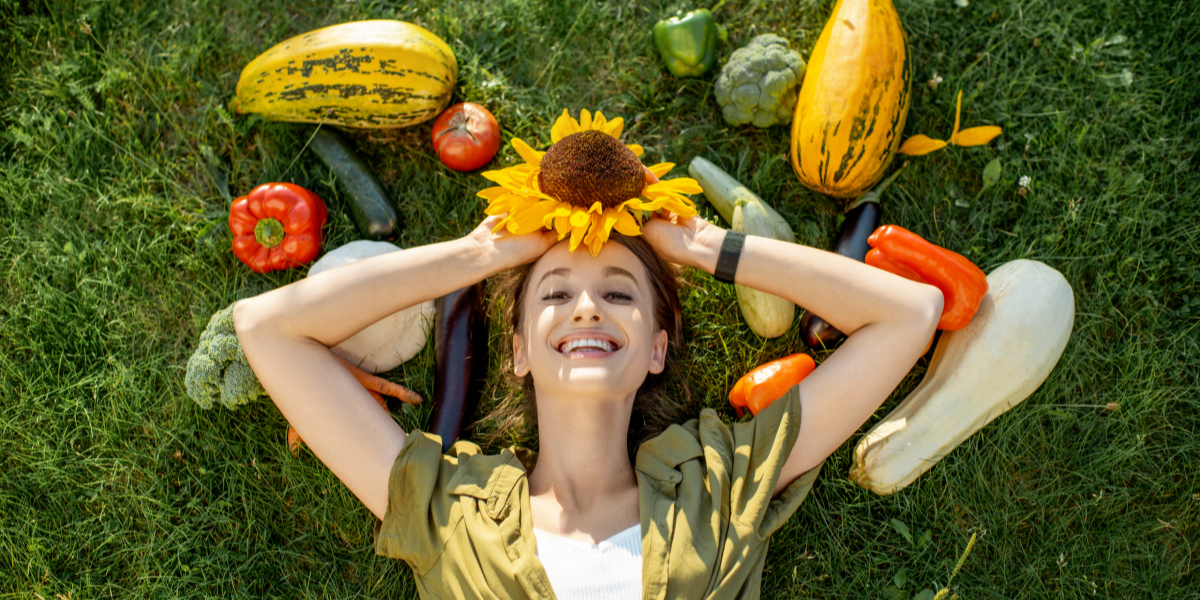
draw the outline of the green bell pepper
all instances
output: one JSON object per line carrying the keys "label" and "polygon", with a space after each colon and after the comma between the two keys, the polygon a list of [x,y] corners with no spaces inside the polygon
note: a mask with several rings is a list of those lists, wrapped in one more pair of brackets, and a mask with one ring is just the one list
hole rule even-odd
{"label": "green bell pepper", "polygon": [[677,77],[696,76],[703,74],[715,64],[717,40],[719,36],[718,26],[711,12],[707,9],[699,9],[678,17],[658,21],[653,30],[655,43],[670,72]]}

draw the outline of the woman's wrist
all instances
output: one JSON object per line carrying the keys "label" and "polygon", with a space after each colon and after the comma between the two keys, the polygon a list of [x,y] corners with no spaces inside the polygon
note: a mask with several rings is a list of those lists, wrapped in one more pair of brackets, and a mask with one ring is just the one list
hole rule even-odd
{"label": "woman's wrist", "polygon": [[711,225],[700,230],[694,239],[692,256],[695,262],[692,266],[703,270],[710,274],[715,273],[716,268],[727,230]]}

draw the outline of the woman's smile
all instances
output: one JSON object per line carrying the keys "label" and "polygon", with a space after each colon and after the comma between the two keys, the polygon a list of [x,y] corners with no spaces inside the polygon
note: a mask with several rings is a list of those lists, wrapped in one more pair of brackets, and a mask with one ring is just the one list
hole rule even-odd
{"label": "woman's smile", "polygon": [[575,360],[580,359],[596,359],[607,358],[621,349],[622,345],[612,336],[602,331],[596,330],[583,330],[566,335],[555,344],[555,348],[569,359]]}

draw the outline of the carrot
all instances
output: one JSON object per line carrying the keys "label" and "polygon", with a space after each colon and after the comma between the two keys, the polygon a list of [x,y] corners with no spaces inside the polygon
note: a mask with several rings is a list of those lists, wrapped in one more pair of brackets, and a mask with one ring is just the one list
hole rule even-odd
{"label": "carrot", "polygon": [[288,447],[293,456],[298,458],[299,452],[299,445],[302,441],[298,433],[293,427],[289,426],[287,434],[288,442]]}
{"label": "carrot", "polygon": [[405,387],[366,372],[337,356],[340,361],[368,391],[376,392],[380,394],[395,397],[405,403],[412,404],[420,404],[423,400],[419,395]]}

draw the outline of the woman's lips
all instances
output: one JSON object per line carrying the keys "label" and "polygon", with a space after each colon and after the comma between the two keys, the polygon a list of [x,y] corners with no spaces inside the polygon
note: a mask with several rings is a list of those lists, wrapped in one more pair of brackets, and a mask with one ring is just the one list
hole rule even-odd
{"label": "woman's lips", "polygon": [[620,349],[620,345],[608,335],[586,334],[573,334],[559,343],[555,349],[569,358],[600,358],[608,356]]}

